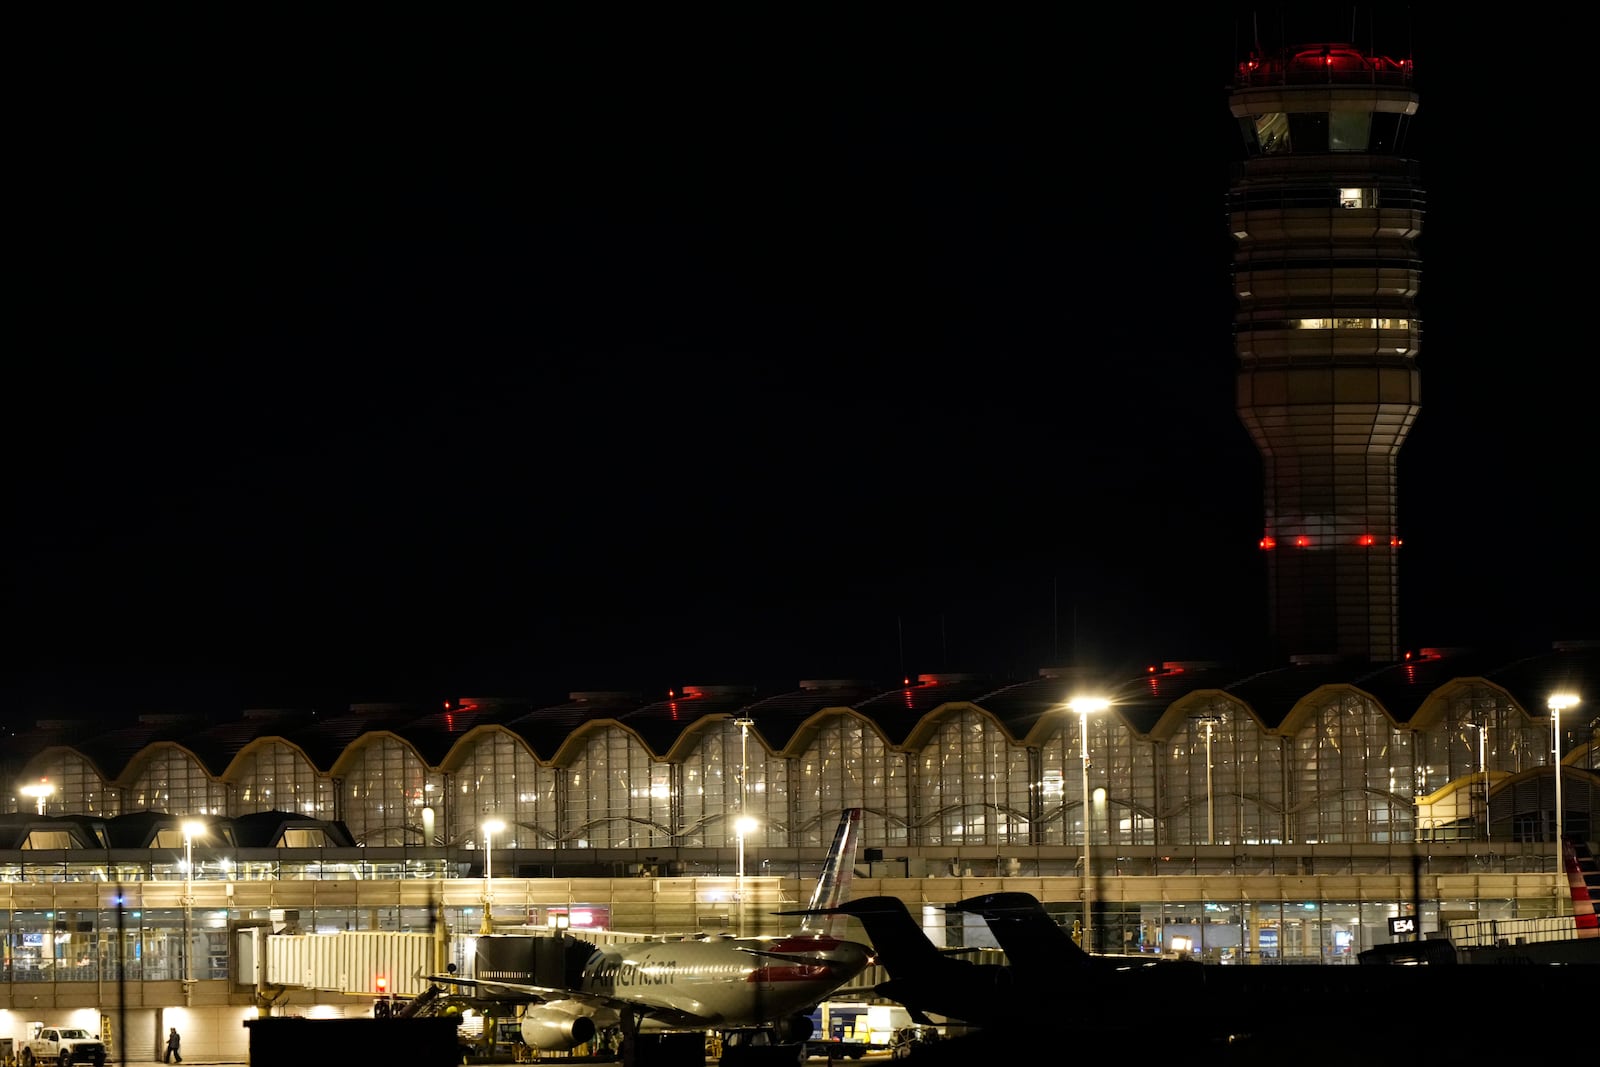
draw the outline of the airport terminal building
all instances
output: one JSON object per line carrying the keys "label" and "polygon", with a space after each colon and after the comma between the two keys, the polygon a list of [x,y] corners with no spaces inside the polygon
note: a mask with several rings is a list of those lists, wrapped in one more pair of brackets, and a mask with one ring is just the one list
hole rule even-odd
{"label": "airport terminal building", "polygon": [[326,981],[271,979],[259,958],[263,934],[407,932],[431,937],[431,965],[469,968],[480,932],[566,926],[647,932],[781,932],[795,921],[771,913],[803,905],[843,809],[865,809],[855,893],[900,896],[944,946],[981,943],[987,929],[948,915],[943,906],[991,890],[1030,892],[1100,952],[1190,952],[1239,966],[1344,961],[1391,938],[1389,919],[1414,915],[1425,932],[1455,919],[1515,925],[1571,908],[1561,847],[1593,856],[1600,782],[1593,736],[1600,696],[1600,640],[1571,640],[1538,650],[1399,649],[1394,459],[1418,410],[1419,256],[1424,197],[1402,133],[1418,104],[1409,66],[1347,46],[1318,46],[1241,63],[1229,100],[1246,148],[1227,200],[1237,300],[1238,411],[1263,455],[1267,611],[1283,655],[1267,665],[1163,661],[1131,677],[1083,662],[1018,678],[949,673],[882,681],[819,679],[792,686],[690,685],[670,693],[577,692],[554,707],[515,698],[137,717],[114,707],[98,718],[12,723],[0,760],[8,785],[0,818],[0,1041],[38,1022],[89,1027],[135,1055],[156,1053],[169,1026],[180,1029],[189,1058],[239,1057],[253,1015],[369,1013],[374,993],[406,992],[417,976],[351,968]]}
{"label": "airport terminal building", "polygon": [[[1573,642],[1517,659],[1438,649],[1385,668],[1302,661],[1248,674],[1209,663],[1166,663],[1119,682],[1066,668],[1011,682],[968,675],[924,675],[892,687],[823,679],[770,695],[738,686],[689,686],[661,701],[617,693],[578,693],[554,708],[514,700],[462,699],[434,708],[356,704],[337,714],[259,710],[224,720],[145,715],[132,727],[50,720],[7,740],[5,770],[15,784],[0,843],[0,919],[5,922],[0,1037],[36,1021],[114,1030],[113,1002],[136,1049],[177,1024],[197,1056],[243,1049],[243,1018],[267,1012],[366,1012],[377,981],[400,993],[414,975],[349,975],[346,991],[264,984],[246,931],[432,933],[437,963],[469,969],[478,932],[564,925],[650,932],[780,932],[795,921],[771,913],[803,904],[842,808],[866,809],[855,892],[899,895],[946,946],[983,943],[983,929],[946,916],[942,905],[998,888],[1030,891],[1076,929],[1088,891],[1099,951],[1161,952],[1183,943],[1209,958],[1246,964],[1353,960],[1357,951],[1389,940],[1388,919],[1419,910],[1425,931],[1449,919],[1527,920],[1571,909],[1557,864],[1556,747],[1560,746],[1560,834],[1592,849],[1600,794],[1592,709],[1551,707],[1559,694],[1600,691],[1600,642]],[[1067,707],[1087,694],[1110,702],[1100,713]]]}

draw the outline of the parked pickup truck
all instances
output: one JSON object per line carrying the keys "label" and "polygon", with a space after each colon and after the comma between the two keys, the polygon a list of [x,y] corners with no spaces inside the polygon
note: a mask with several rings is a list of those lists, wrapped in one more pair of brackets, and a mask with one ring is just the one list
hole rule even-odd
{"label": "parked pickup truck", "polygon": [[61,1028],[45,1027],[37,1030],[23,1045],[19,1057],[21,1067],[34,1067],[38,1065],[58,1065],[62,1067],[91,1064],[95,1067],[103,1067],[107,1057],[106,1047],[99,1037],[81,1028]]}

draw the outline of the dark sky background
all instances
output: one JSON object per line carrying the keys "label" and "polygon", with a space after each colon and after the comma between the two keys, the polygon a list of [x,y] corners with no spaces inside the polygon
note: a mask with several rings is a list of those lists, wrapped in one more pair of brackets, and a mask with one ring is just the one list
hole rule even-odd
{"label": "dark sky background", "polygon": [[[1065,7],[974,5],[854,11],[588,12],[345,22],[140,21],[40,34],[25,51],[12,158],[12,331],[5,396],[4,714],[41,715],[87,706],[135,712],[481,695],[560,701],[568,691],[972,671],[1029,673],[1076,656],[1113,664],[1246,656],[1265,631],[1259,460],[1234,411],[1225,196],[1235,145],[1224,89],[1251,36],[1251,6],[1203,12],[1129,5],[1088,22]],[[1401,456],[1402,632],[1407,647],[1595,637],[1591,341],[1584,332],[1594,214],[1561,110],[1580,73],[1505,63],[1502,32],[1457,13],[1297,5],[1289,36],[1357,40],[1416,58],[1423,107],[1410,144],[1425,173],[1423,411]],[[1285,23],[1257,16],[1269,43]]]}

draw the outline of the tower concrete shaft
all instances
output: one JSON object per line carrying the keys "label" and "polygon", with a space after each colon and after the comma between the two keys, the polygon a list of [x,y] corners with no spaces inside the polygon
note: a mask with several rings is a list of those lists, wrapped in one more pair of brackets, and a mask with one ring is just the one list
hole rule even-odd
{"label": "tower concrete shaft", "polygon": [[1408,123],[1419,107],[1409,60],[1395,61],[1346,45],[1295,46],[1241,63],[1228,98],[1246,147],[1228,194],[1228,219],[1235,242],[1232,274],[1237,301],[1234,335],[1238,365],[1236,409],[1264,459],[1264,550],[1268,557],[1269,626],[1280,653],[1391,661],[1398,655],[1398,590],[1397,455],[1419,411],[1418,251],[1425,202],[1416,165],[1401,154]]}

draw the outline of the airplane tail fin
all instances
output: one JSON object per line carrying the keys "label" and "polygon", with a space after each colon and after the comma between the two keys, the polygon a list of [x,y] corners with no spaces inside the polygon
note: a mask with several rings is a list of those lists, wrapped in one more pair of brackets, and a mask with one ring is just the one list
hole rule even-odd
{"label": "airplane tail fin", "polygon": [[1017,973],[1046,973],[1068,967],[1088,966],[1092,959],[1049,914],[1037,898],[1023,892],[999,892],[966,899],[952,906],[956,909],[981,914]]}
{"label": "airplane tail fin", "polygon": [[842,813],[834,838],[806,912],[810,913],[802,927],[802,932],[834,936],[842,924],[833,910],[847,899],[853,879],[863,813],[862,808],[846,808]]}
{"label": "airplane tail fin", "polygon": [[842,903],[832,910],[836,913],[851,916],[860,922],[873,948],[877,959],[891,979],[902,977],[925,976],[945,958],[912,916],[906,904],[899,898],[888,896],[872,896]]}
{"label": "airplane tail fin", "polygon": [[1572,910],[1578,939],[1600,938],[1600,918],[1597,914],[1595,901],[1600,898],[1600,868],[1586,845],[1567,838],[1563,843],[1563,858],[1570,889]]}

